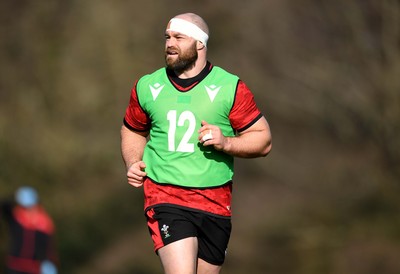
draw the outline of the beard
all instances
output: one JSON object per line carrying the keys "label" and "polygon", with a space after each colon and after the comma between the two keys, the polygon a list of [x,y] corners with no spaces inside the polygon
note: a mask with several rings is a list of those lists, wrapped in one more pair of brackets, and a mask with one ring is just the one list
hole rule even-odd
{"label": "beard", "polygon": [[[172,70],[178,73],[178,74],[188,70],[194,67],[196,60],[197,62],[198,56],[196,44],[197,43],[193,43],[193,46],[192,46],[186,51],[182,53],[179,49],[175,48],[169,48],[167,49],[165,59],[167,68]],[[171,58],[168,57],[167,52],[171,50],[175,50],[174,51],[178,52],[177,57],[175,60]]]}

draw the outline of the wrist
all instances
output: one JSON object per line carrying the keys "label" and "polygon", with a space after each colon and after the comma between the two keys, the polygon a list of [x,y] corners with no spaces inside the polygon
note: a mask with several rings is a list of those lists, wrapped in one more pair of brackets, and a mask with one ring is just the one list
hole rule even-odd
{"label": "wrist", "polygon": [[126,167],[127,171],[128,170],[136,163],[140,161],[138,160],[134,161],[127,162]]}
{"label": "wrist", "polygon": [[230,154],[232,151],[232,138],[234,137],[224,137],[223,144],[221,151],[225,153]]}

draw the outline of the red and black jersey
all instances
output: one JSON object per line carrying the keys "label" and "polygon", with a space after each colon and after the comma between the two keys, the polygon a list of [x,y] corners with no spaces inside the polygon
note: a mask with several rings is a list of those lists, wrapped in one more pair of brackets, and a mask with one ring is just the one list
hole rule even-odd
{"label": "red and black jersey", "polygon": [[31,208],[26,208],[9,203],[5,203],[1,206],[2,214],[8,225],[9,231],[9,247],[6,260],[6,266],[10,273],[16,273],[26,274],[24,273],[36,274],[40,274],[40,265],[43,260],[51,260],[54,264],[57,260],[57,257],[54,242],[54,236],[55,228],[52,220],[44,209],[40,206],[35,206]]}

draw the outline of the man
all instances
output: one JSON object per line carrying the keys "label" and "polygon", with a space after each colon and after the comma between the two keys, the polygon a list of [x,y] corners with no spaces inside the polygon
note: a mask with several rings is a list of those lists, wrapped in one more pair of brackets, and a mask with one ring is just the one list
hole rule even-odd
{"label": "man", "polygon": [[9,244],[9,249],[6,260],[6,274],[57,274],[57,269],[55,264],[57,257],[54,242],[54,234],[55,228],[51,218],[38,201],[38,194],[34,188],[27,186],[19,187],[15,194],[15,201],[5,201],[1,203],[1,212],[8,225],[10,237]]}
{"label": "man", "polygon": [[239,78],[212,64],[207,59],[207,44],[209,33],[207,25],[201,17],[192,13],[187,13],[176,16],[168,22],[165,34],[165,54],[166,68],[162,68],[139,79],[133,88],[121,131],[121,151],[127,170],[128,183],[135,187],[144,187],[145,201],[145,212],[155,251],[159,255],[165,274],[218,273],[224,261],[231,230],[231,201],[233,166],[233,157],[249,158],[266,156],[271,148],[271,136],[268,123],[255,104],[252,93]]}

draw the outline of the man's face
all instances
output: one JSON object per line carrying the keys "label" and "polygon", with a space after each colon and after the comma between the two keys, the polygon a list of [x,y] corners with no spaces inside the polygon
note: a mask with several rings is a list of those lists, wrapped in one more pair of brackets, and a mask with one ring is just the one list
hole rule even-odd
{"label": "man's face", "polygon": [[166,65],[168,69],[171,69],[177,72],[183,72],[191,69],[194,65],[198,57],[197,48],[197,41],[190,37],[173,31],[166,32],[165,57]]}

